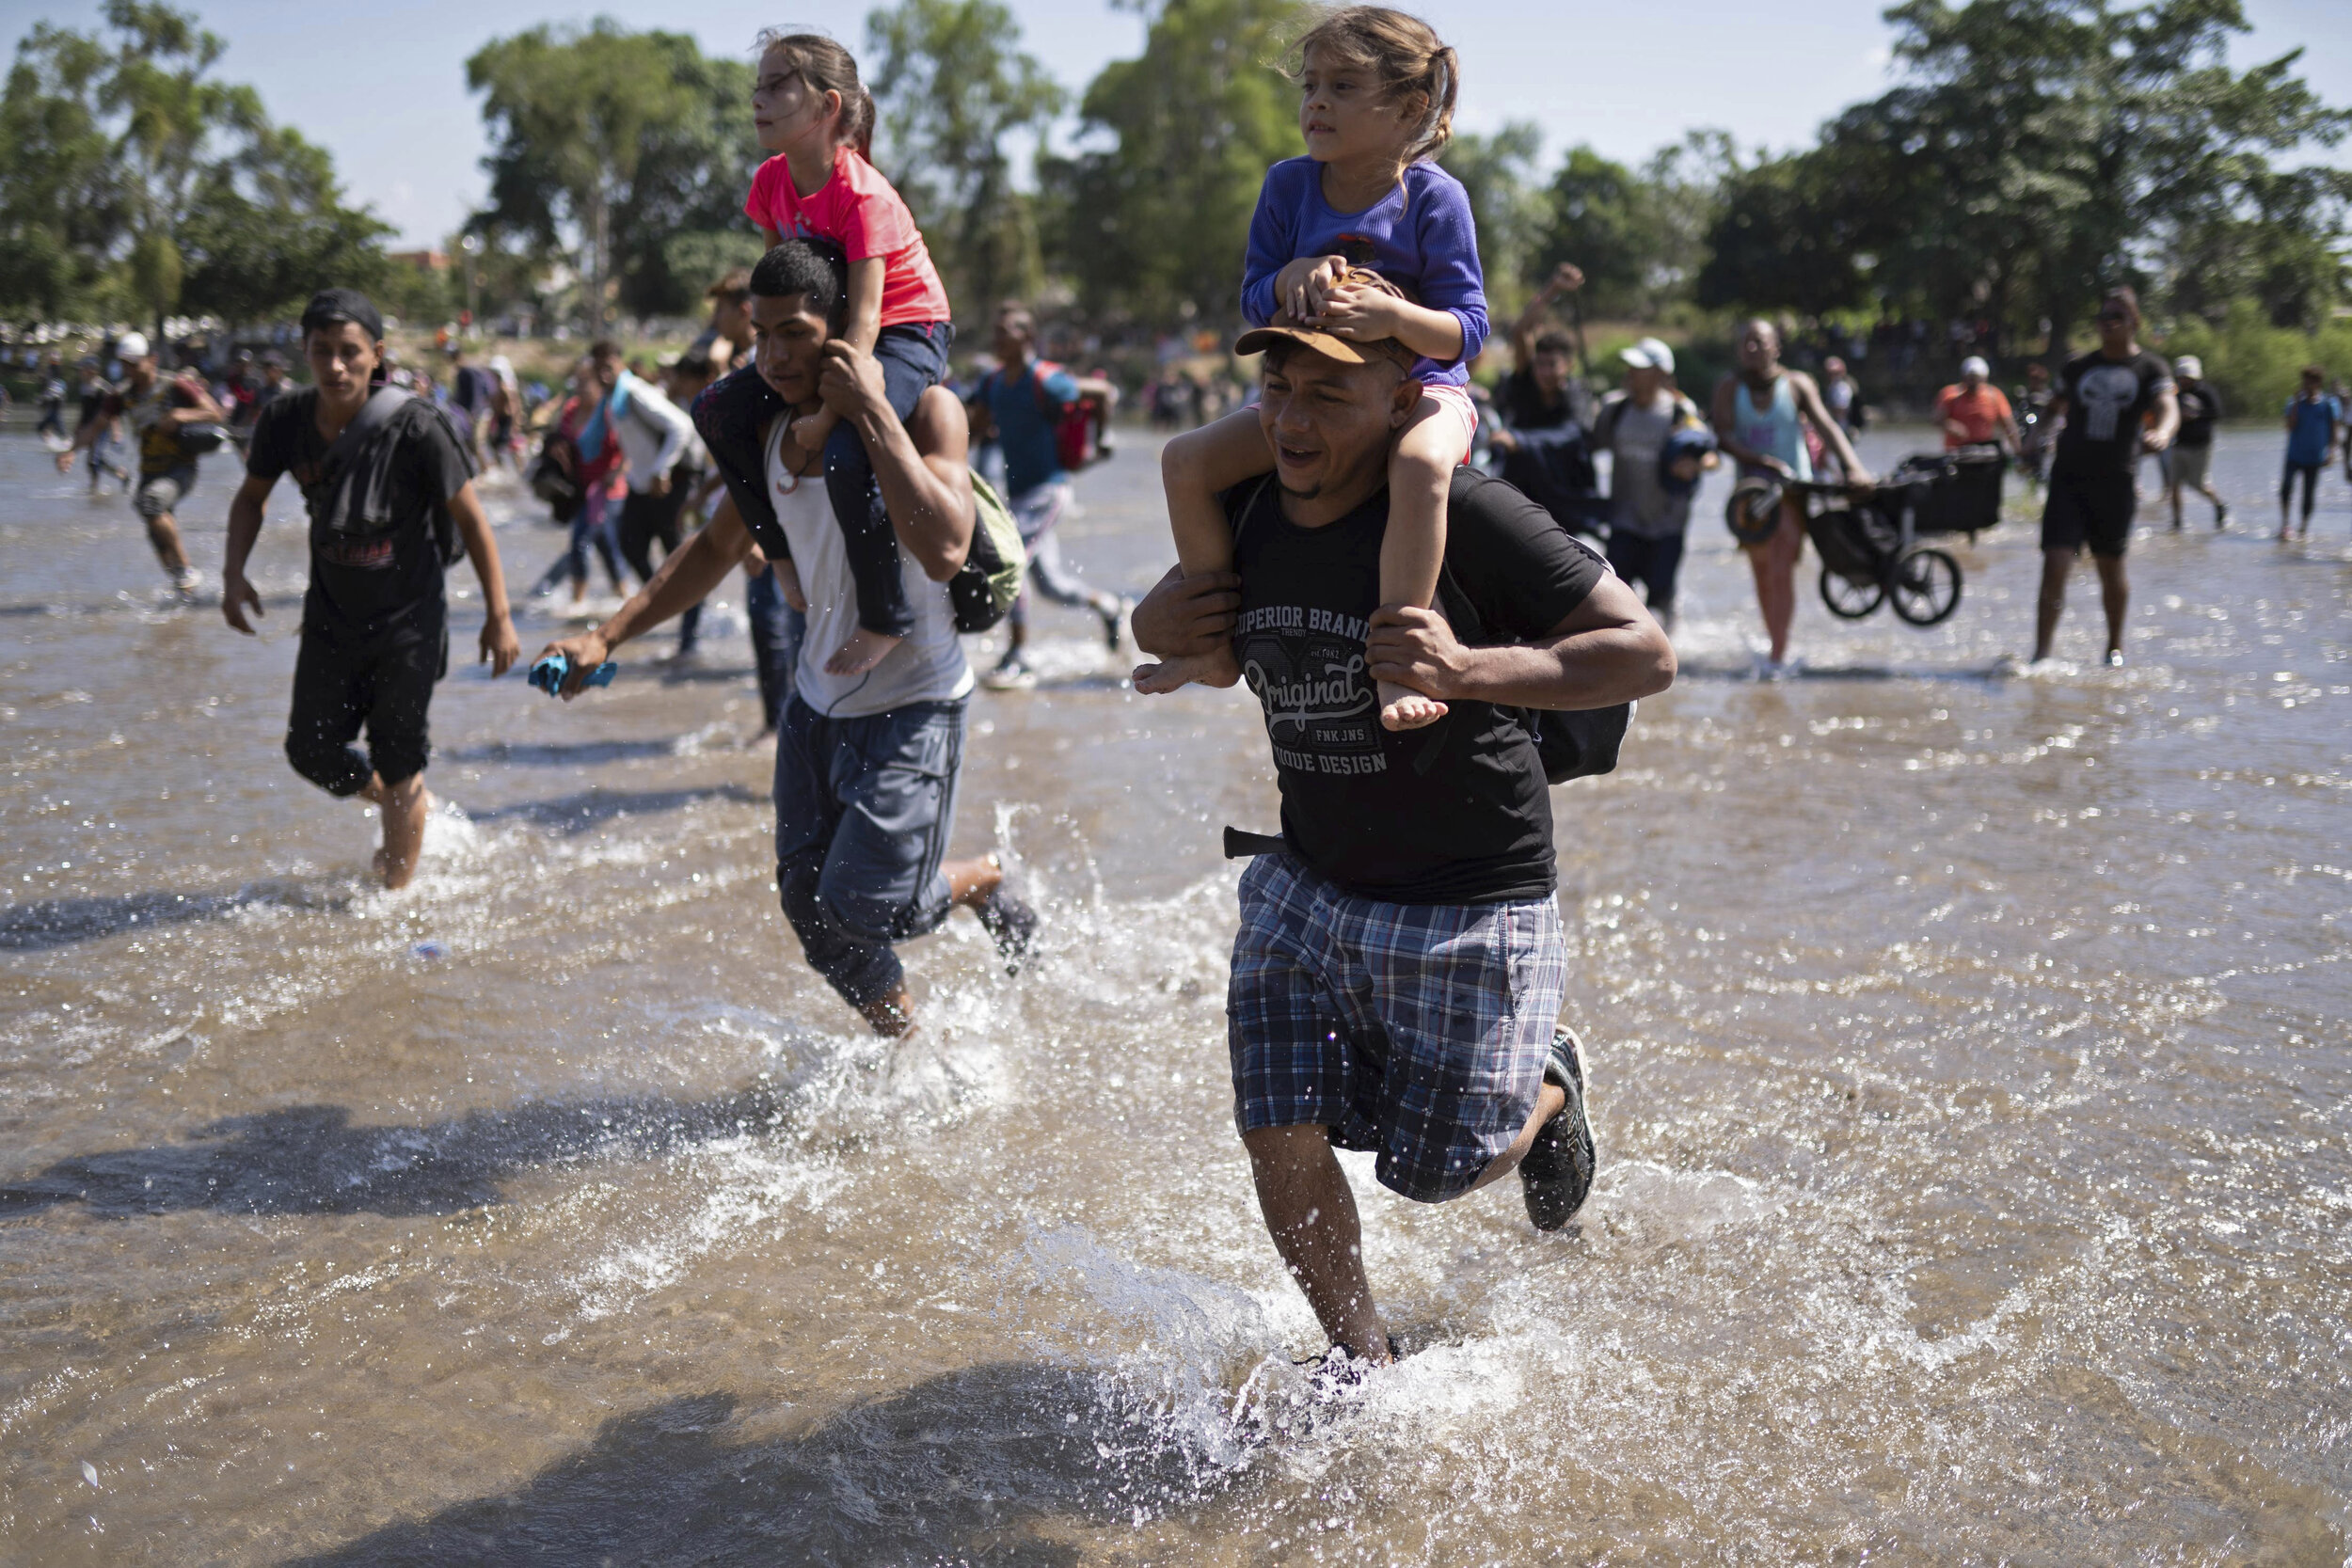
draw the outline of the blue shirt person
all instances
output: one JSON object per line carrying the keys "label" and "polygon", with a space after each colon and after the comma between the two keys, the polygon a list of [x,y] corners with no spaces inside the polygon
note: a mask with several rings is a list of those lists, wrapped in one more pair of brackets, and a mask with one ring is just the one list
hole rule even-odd
{"label": "blue shirt person", "polygon": [[2297,534],[2308,534],[2320,473],[2328,461],[2344,420],[2343,404],[2324,390],[2324,372],[2316,365],[2302,370],[2300,390],[2286,405],[2284,422],[2288,436],[2280,495],[2280,540],[2288,537],[2291,497],[2298,476],[2303,483],[2303,499]]}

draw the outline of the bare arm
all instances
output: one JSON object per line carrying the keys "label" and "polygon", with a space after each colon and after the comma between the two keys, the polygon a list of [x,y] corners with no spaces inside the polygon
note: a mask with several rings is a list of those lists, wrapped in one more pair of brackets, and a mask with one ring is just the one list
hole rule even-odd
{"label": "bare arm", "polygon": [[192,424],[225,422],[229,416],[201,384],[194,381],[184,381],[180,384],[197,400],[190,405],[168,410],[161,415],[158,422],[176,431]]}
{"label": "bare arm", "polygon": [[1133,610],[1133,633],[1140,651],[1165,659],[1211,653],[1229,642],[1237,621],[1242,579],[1233,572],[1203,573],[1186,578],[1180,564],[1171,568]]}
{"label": "bare arm", "polygon": [[903,424],[888,405],[880,362],[841,338],[827,343],[819,389],[828,408],[850,422],[864,443],[900,547],[914,556],[931,581],[946,581],[967,559],[976,515],[967,458],[968,429],[961,404],[942,387],[929,388]]}
{"label": "bare arm", "polygon": [[560,694],[567,700],[579,694],[586,677],[622,644],[680,614],[707,596],[752,551],[753,540],[730,499],[723,499],[713,519],[665,559],[650,579],[602,625],[591,631],[548,644],[541,657],[562,653],[572,666]]}
{"label": "bare arm", "polygon": [[1601,578],[1584,601],[1544,638],[1523,644],[1471,648],[1459,642],[1442,615],[1419,607],[1385,607],[1373,615],[1366,649],[1368,673],[1377,679],[1405,682],[1442,701],[1478,701],[1552,710],[1592,709],[1646,697],[1668,689],[1677,674],[1677,658],[1668,639],[1629,587],[1613,576]]}
{"label": "bare arm", "polygon": [[1804,372],[1791,371],[1788,372],[1801,414],[1811,423],[1832,453],[1836,457],[1849,480],[1858,483],[1869,483],[1871,476],[1855,452],[1842,426],[1831,415],[1813,377]]}
{"label": "bare arm", "polygon": [[2180,420],[2177,393],[2169,389],[2159,393],[2154,407],[2156,423],[2142,436],[2142,446],[2147,451],[2159,452],[2169,447],[2178,431]]}
{"label": "bare arm", "polygon": [[1539,333],[1552,305],[1561,295],[1581,290],[1585,276],[1572,262],[1562,262],[1516,320],[1510,331],[1515,368],[1524,369],[1532,362],[1534,338]]}
{"label": "bare arm", "polygon": [[493,678],[502,675],[519,658],[520,647],[513,627],[501,561],[486,517],[469,480],[446,502],[485,597],[485,618],[479,641],[479,661],[491,662]]}
{"label": "bare arm", "polygon": [[228,625],[241,633],[255,636],[255,629],[244,616],[248,606],[256,618],[264,615],[262,600],[246,577],[245,569],[262,525],[266,500],[276,482],[247,473],[229,507],[226,552],[222,571],[222,612]]}
{"label": "bare arm", "polygon": [[879,320],[886,262],[884,258],[873,257],[848,263],[847,320],[841,335],[867,354],[872,352],[881,330]]}

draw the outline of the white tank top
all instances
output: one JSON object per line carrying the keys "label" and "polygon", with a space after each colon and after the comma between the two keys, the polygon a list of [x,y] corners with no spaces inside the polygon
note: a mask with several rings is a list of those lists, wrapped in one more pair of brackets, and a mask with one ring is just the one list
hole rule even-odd
{"label": "white tank top", "polygon": [[807,602],[807,628],[796,674],[796,691],[818,714],[836,718],[866,717],[917,703],[961,699],[976,684],[955,630],[946,585],[930,580],[908,553],[900,550],[900,569],[915,628],[865,675],[838,676],[824,673],[824,662],[857,628],[855,587],[822,475],[794,476],[779,456],[787,420],[778,419],[766,449],[765,467],[771,495]]}

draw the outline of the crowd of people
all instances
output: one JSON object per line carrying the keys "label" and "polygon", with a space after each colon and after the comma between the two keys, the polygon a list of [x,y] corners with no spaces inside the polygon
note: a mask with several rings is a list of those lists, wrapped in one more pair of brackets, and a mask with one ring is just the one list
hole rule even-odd
{"label": "crowd of people", "polygon": [[[1734,370],[1701,403],[1679,388],[1674,348],[1652,337],[1621,351],[1622,386],[1596,400],[1551,314],[1582,281],[1564,267],[1511,327],[1515,368],[1482,410],[1466,372],[1491,333],[1470,193],[1438,165],[1459,98],[1458,61],[1426,24],[1383,7],[1327,12],[1294,52],[1304,153],[1268,170],[1236,283],[1248,326],[1231,350],[1261,358],[1256,402],[1169,439],[1161,462],[1177,563],[1138,605],[1085,585],[1057,551],[1073,471],[1099,451],[1116,388],[1040,356],[1036,316],[1016,303],[993,312],[987,373],[952,387],[948,298],[907,204],[867,158],[874,107],[849,51],[824,36],[764,36],[751,106],[763,150],[745,204],[766,253],[712,287],[707,329],[665,367],[595,341],[558,397],[537,397],[504,361],[396,364],[373,304],[348,289],[323,290],[301,317],[302,388],[265,354],[215,385],[164,370],[135,333],[115,343],[119,381],[84,365],[83,422],[57,458],[123,474],[159,559],[184,594],[198,584],[174,522],[207,451],[245,448],[222,570],[222,614],[246,634],[263,605],[245,573],[276,483],[292,473],[309,518],[310,570],[285,752],[301,777],[382,809],[377,871],[395,889],[415,875],[428,814],[429,703],[449,658],[445,570],[462,555],[484,594],[477,657],[501,674],[521,657],[500,555],[474,487],[486,466],[510,463],[572,534],[532,593],[584,598],[594,554],[623,603],[545,648],[532,681],[571,701],[603,678],[615,651],[674,619],[691,658],[704,599],[742,571],[774,764],[776,887],[805,959],[875,1032],[903,1037],[918,1022],[897,948],[969,909],[1016,973],[1040,927],[993,859],[948,860],[974,686],[961,635],[1004,623],[1009,643],[988,684],[1027,685],[1026,590],[1092,612],[1114,651],[1133,636],[1138,692],[1245,682],[1261,706],[1281,800],[1279,835],[1229,834],[1229,853],[1246,856],[1227,1012],[1237,1120],[1270,1238],[1330,1340],[1321,1375],[1346,1382],[1397,1354],[1367,1274],[1340,1148],[1373,1151],[1379,1183],[1414,1201],[1447,1202],[1517,1174],[1532,1223],[1555,1230],[1582,1204],[1596,1171],[1581,1040],[1561,1019],[1567,984],[1549,784],[1597,768],[1629,704],[1673,682],[1676,587],[1698,483],[1725,460],[1755,486],[1740,528],[1767,637],[1766,673],[1788,671],[1805,483],[1871,484],[1852,440],[1864,404],[1842,362],[1792,369],[1772,322],[1743,324]],[[2003,449],[2045,486],[2037,659],[2050,654],[2069,570],[2087,546],[2102,579],[2111,661],[2122,658],[2125,550],[2141,453],[2170,453],[2168,486],[2215,497],[2203,460],[2220,409],[2189,360],[2172,366],[2139,345],[2137,299],[2117,289],[2099,310],[2100,345],[2010,402],[1973,356],[1936,408],[1948,445]],[[2315,371],[2288,412],[2288,481],[2310,497],[2344,428]],[[105,446],[125,426],[138,446],[135,481]],[[973,472],[978,442],[994,448],[1002,492]],[[1500,477],[1466,463],[1483,446]]]}

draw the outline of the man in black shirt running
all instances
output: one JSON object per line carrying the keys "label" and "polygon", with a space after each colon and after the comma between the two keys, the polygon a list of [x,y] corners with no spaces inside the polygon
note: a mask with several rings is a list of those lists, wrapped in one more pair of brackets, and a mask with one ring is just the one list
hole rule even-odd
{"label": "man in black shirt running", "polygon": [[[427,714],[434,685],[446,671],[448,647],[444,573],[460,540],[481,582],[486,610],[479,654],[501,676],[518,657],[498,552],[472,484],[474,463],[446,416],[428,401],[375,383],[383,360],[382,318],[363,294],[331,289],[314,297],[300,322],[314,387],[273,399],[256,422],[244,483],[230,503],[221,608],[230,626],[249,636],[263,606],[244,570],[262,524],[264,503],[280,475],[293,472],[310,513],[310,581],[305,603],[286,752],[296,771],[336,797],[360,796],[382,808],[384,840],[373,864],[388,888],[403,888],[415,873],[430,804],[422,775],[429,757]],[[370,746],[364,756],[351,745],[365,726]]]}
{"label": "man in black shirt running", "polygon": [[[2049,476],[2042,535],[2044,561],[2039,598],[2034,662],[2049,658],[2063,609],[2066,582],[2075,557],[2088,546],[2099,575],[2107,627],[2106,664],[2120,667],[2128,593],[2123,559],[2137,505],[2136,468],[2142,451],[2160,452],[2172,441],[2180,417],[2170,366],[2136,342],[2140,312],[2135,291],[2123,286],[2108,292],[2098,311],[2101,348],[2068,362],[2059,374],[2050,414],[2064,419]],[[2155,420],[2143,430],[2144,417],[2153,410]]]}
{"label": "man in black shirt running", "polygon": [[[1663,689],[1676,666],[1666,636],[1598,558],[1510,485],[1459,469],[1451,490],[1441,598],[1484,630],[1467,646],[1444,613],[1379,603],[1379,548],[1388,519],[1386,448],[1418,397],[1409,351],[1280,325],[1244,334],[1235,351],[1263,354],[1261,414],[1277,468],[1227,495],[1238,573],[1167,578],[1136,612],[1138,645],[1164,657],[1204,652],[1228,638],[1263,712],[1280,788],[1282,840],[1244,874],[1227,1012],[1237,1115],[1267,1227],[1339,1355],[1385,1363],[1394,1353],[1364,1271],[1353,1196],[1332,1147],[1375,1150],[1380,1183],[1416,1201],[1444,1202],[1519,1170],[1531,1218],[1546,1230],[1564,1225],[1590,1190],[1595,1154],[1583,1108],[1584,1065],[1574,1036],[1555,1029],[1568,964],[1557,910],[1551,803],[1524,710],[1605,707]],[[1420,732],[1391,732],[1378,723],[1375,682],[1402,679],[1449,704],[1448,716]]]}

